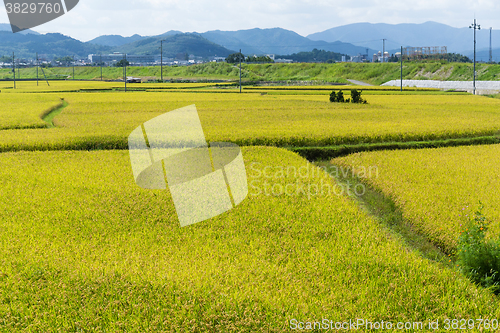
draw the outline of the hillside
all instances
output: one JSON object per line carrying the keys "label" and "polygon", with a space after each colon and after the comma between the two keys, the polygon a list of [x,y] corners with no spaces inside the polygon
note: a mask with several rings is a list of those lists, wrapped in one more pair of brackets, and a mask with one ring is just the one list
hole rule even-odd
{"label": "hillside", "polygon": [[23,58],[34,59],[37,52],[45,59],[50,60],[56,57],[73,56],[83,58],[87,58],[89,54],[120,52],[131,54],[143,55],[148,54],[160,54],[160,40],[164,39],[163,46],[164,56],[169,57],[174,57],[179,54],[193,54],[200,57],[219,56],[225,57],[233,52],[204,38],[197,34],[177,34],[174,32],[168,32],[162,35],[151,37],[144,37],[137,35],[131,37],[125,38],[121,36],[103,36],[96,39],[99,44],[118,44],[126,42],[127,43],[116,47],[95,44],[88,42],[84,43],[71,37],[56,33],[40,35],[30,34],[14,34],[8,31],[0,31],[0,56],[5,55],[11,55],[14,51],[17,58]]}
{"label": "hillside", "polygon": [[[148,38],[148,36],[143,36],[136,34],[129,37],[125,37],[120,35],[103,35],[86,42],[89,43],[105,46],[116,47],[131,43]],[[172,30],[157,36],[150,36],[153,37],[163,37],[170,36],[178,34],[184,34],[180,31]]]}
{"label": "hillside", "polygon": [[111,48],[88,43],[84,43],[80,41],[58,33],[38,34],[22,34],[18,33],[14,34],[10,31],[0,31],[0,56],[5,55],[12,55],[12,51],[16,53],[16,57],[21,58],[27,58],[34,59],[37,52],[45,58],[51,60],[55,57],[70,56],[75,55],[79,57],[86,58],[90,53],[108,52]]}
{"label": "hillside", "polygon": [[137,34],[135,34],[129,37],[124,37],[120,35],[103,35],[88,41],[88,43],[105,46],[115,47],[123,45],[137,41],[146,38]]}
{"label": "hillside", "polygon": [[[244,81],[315,81],[347,83],[347,79],[359,80],[377,85],[392,80],[400,78],[400,68],[398,63],[372,64],[361,64],[349,63],[327,64],[299,63],[295,64],[242,64],[242,76]],[[429,63],[409,63],[404,65],[404,79],[426,79],[458,81],[472,80],[473,71],[472,64],[431,62]],[[195,65],[187,67],[164,66],[163,73],[165,79],[212,80],[237,80],[239,75],[238,68],[230,64],[222,63],[208,63],[200,65]],[[477,64],[478,80],[500,80],[500,65]],[[127,71],[128,75],[151,79],[160,78],[160,67],[130,67]],[[100,71],[98,67],[82,67],[75,70],[76,79],[100,79]],[[49,68],[44,71],[51,78],[59,78],[64,75],[69,76],[73,73],[71,68]],[[103,78],[113,80],[122,78],[122,68],[105,67],[103,71]],[[36,71],[33,67],[29,69],[21,69],[19,73],[21,78],[36,78]],[[12,78],[12,72],[8,69],[0,69],[0,79]]]}
{"label": "hillside", "polygon": [[145,54],[160,54],[160,42],[163,38],[163,54],[167,57],[176,57],[176,55],[188,53],[203,57],[218,56],[225,57],[234,52],[212,42],[197,34],[184,33],[186,34],[177,34],[169,36],[158,36],[145,38],[129,44],[123,45],[115,49],[115,51],[124,52],[130,54],[144,55]]}

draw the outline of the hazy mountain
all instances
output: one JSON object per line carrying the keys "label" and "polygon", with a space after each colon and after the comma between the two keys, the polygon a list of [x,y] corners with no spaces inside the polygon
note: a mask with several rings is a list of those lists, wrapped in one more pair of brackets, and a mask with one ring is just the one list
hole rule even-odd
{"label": "hazy mountain", "polygon": [[124,37],[120,35],[103,35],[93,39],[87,42],[90,43],[105,46],[109,46],[113,47],[120,46],[125,44],[134,42],[141,39],[146,38],[135,33],[135,35],[128,37]]}
{"label": "hazy mountain", "polygon": [[51,61],[54,57],[71,56],[76,56],[82,58],[87,57],[90,53],[109,52],[110,48],[88,43],[84,43],[80,41],[58,33],[40,34],[37,35],[33,34],[12,33],[12,31],[0,31],[0,55],[6,55],[10,56],[14,51],[17,58],[27,58],[34,59],[37,52],[42,57]]}
{"label": "hazy mountain", "polygon": [[275,54],[290,54],[305,51],[311,51],[315,48],[327,51],[331,51],[346,54],[354,55],[366,53],[366,48],[338,41],[331,43],[323,41],[314,41],[298,34],[292,31],[280,28],[264,29],[254,28],[256,29],[233,31],[211,31],[200,34],[204,37],[229,49],[237,50],[241,49],[243,54],[264,54],[268,53]]}
{"label": "hazy mountain", "polygon": [[[124,37],[120,35],[102,35],[87,42],[99,45],[115,47],[135,42],[136,41],[148,38],[148,36],[143,36],[136,34],[132,36],[128,37]],[[182,34],[182,32],[180,31],[171,30],[163,34],[153,37],[162,37],[169,36],[177,34]]]}
{"label": "hazy mountain", "polygon": [[[402,46],[447,46],[449,53],[461,53],[467,56],[473,49],[473,30],[468,28],[455,28],[447,25],[434,22],[427,22],[420,24],[384,24],[358,23],[346,25],[334,28],[321,32],[312,34],[307,37],[313,40],[335,41],[338,40],[351,43],[357,45],[363,45],[378,50],[382,50],[383,44],[382,39],[386,38],[386,49],[393,50],[399,49]],[[489,48],[489,28],[483,26],[483,30],[477,31],[477,49],[485,49]],[[493,48],[500,48],[500,30],[493,30],[492,39]]]}
{"label": "hazy mountain", "polygon": [[[481,50],[477,50],[476,55],[476,59],[477,61],[481,61],[488,62],[489,60],[489,49],[483,49]],[[500,62],[500,48],[498,48],[492,50],[492,57],[493,61],[498,62]],[[464,54],[472,60],[474,56],[473,51],[472,52],[466,53]]]}
{"label": "hazy mountain", "polygon": [[265,53],[261,49],[249,45],[237,38],[232,36],[226,32],[218,30],[214,31],[211,31],[199,34],[203,37],[214,43],[224,46],[224,47],[238,51],[241,49],[243,53],[248,54],[260,54]]}
{"label": "hazy mountain", "polygon": [[120,46],[114,49],[114,51],[125,52],[129,54],[135,54],[139,55],[150,54],[160,54],[160,40],[164,39],[163,46],[163,53],[165,57],[174,57],[178,55],[187,53],[202,57],[217,56],[225,57],[234,52],[212,42],[195,33],[183,33],[170,36],[163,35],[152,37],[148,37],[135,42]]}
{"label": "hazy mountain", "polygon": [[187,34],[170,31],[154,37],[147,37],[136,35],[130,37],[114,36],[101,36],[96,39],[104,44],[110,44],[128,41],[128,43],[117,46],[109,46],[94,44],[95,40],[85,43],[61,34],[43,34],[12,33],[8,24],[9,31],[0,31],[0,56],[5,55],[10,56],[14,51],[17,58],[27,58],[34,59],[36,52],[44,59],[51,60],[55,57],[72,56],[79,58],[87,58],[89,54],[93,54],[117,52],[125,52],[129,54],[160,54],[160,40],[164,40],[163,49],[165,57],[174,57],[186,53],[201,57],[218,56],[226,56],[234,52],[229,50],[206,39],[197,34]]}
{"label": "hazy mountain", "polygon": [[[0,24],[0,55],[11,55],[13,51],[20,57],[34,58],[36,52],[45,55],[47,59],[64,56],[73,55],[83,58],[93,53],[125,52],[129,54],[159,54],[160,40],[165,39],[163,43],[165,57],[173,57],[186,53],[204,57],[213,56],[226,56],[241,49],[244,54],[275,54],[288,55],[301,52],[310,52],[314,49],[352,55],[365,54],[367,47],[369,55],[382,49],[382,38],[386,38],[386,51],[393,53],[399,51],[400,46],[448,46],[448,52],[460,53],[472,58],[473,44],[473,31],[468,28],[455,28],[435,22],[427,22],[422,24],[381,24],[357,23],[338,27],[304,37],[292,31],[279,28],[267,29],[254,29],[234,31],[210,31],[203,33],[182,33],[178,31],[171,31],[155,36],[145,36],[135,35],[128,37],[117,35],[107,35],[98,37],[85,43],[61,34],[39,34],[31,30],[13,34],[9,24]],[[477,30],[477,60],[482,61],[489,61],[489,29]],[[493,59],[500,62],[500,30],[493,30]]]}
{"label": "hazy mountain", "polygon": [[[4,23],[0,23],[0,31],[7,31],[12,32],[11,25],[9,24]],[[39,35],[39,33],[35,31],[28,29],[17,33],[22,34],[32,34]]]}

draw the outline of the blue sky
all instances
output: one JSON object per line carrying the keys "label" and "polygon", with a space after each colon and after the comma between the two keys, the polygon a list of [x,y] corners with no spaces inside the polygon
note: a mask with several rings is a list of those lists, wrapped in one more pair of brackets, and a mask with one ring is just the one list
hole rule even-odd
{"label": "blue sky", "polygon": [[[473,1],[451,0],[417,0],[413,1],[379,0],[333,1],[321,0],[246,0],[242,1],[226,0],[214,0],[208,1],[188,0],[81,0],[79,4],[70,12],[64,16],[34,29],[39,32],[59,32],[86,41],[104,34],[119,34],[127,36],[137,33],[143,35],[155,35],[171,30],[179,30],[185,32],[204,32],[210,30],[231,30],[279,27],[295,31],[303,36],[345,24],[361,22],[380,23],[422,23],[428,21],[434,21],[457,27],[467,27],[473,20],[474,14],[482,26],[500,29],[500,1],[486,0]],[[0,22],[8,23],[6,11],[2,5],[0,12]]]}

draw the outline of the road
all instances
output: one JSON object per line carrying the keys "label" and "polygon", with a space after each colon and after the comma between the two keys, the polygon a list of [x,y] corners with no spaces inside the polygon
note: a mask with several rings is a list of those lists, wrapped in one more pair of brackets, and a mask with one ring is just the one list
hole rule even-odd
{"label": "road", "polygon": [[372,86],[371,84],[360,81],[347,79],[349,80],[348,81],[355,85],[364,86]]}

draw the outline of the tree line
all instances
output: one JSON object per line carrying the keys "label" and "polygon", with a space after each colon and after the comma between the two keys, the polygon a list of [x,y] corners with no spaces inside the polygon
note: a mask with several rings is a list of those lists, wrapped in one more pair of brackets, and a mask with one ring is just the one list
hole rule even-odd
{"label": "tree line", "polygon": [[241,62],[254,63],[272,63],[275,61],[268,56],[257,56],[255,55],[246,57],[241,53],[237,52],[239,53],[234,53],[229,55],[226,59],[227,64],[228,63],[239,63],[241,59]]}

